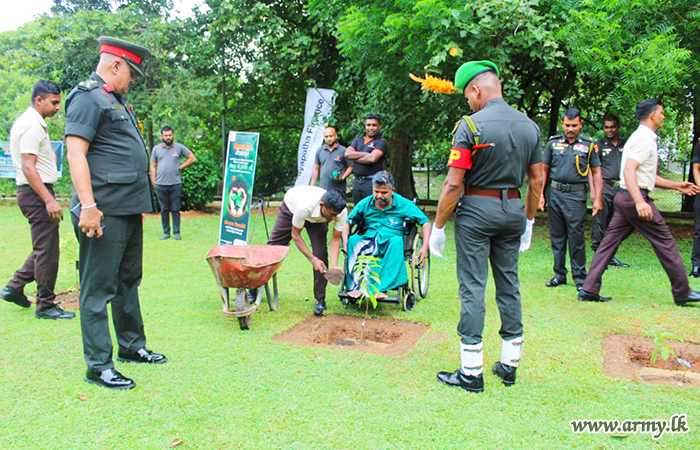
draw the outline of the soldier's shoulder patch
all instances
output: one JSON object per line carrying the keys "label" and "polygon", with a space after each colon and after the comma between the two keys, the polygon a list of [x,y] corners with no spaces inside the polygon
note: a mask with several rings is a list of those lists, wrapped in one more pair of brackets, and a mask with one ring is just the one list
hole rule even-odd
{"label": "soldier's shoulder patch", "polygon": [[85,80],[78,84],[78,89],[85,91],[90,91],[98,87],[99,85],[97,81],[92,79],[87,79],[89,80]]}

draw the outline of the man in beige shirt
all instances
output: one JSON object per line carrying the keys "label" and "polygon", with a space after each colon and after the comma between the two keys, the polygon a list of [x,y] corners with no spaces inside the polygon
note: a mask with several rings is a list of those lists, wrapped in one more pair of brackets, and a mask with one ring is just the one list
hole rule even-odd
{"label": "man in beige shirt", "polygon": [[656,187],[677,190],[687,195],[696,195],[700,190],[694,183],[668,180],[657,175],[658,149],[658,137],[656,133],[665,120],[663,104],[657,99],[648,99],[638,103],[636,115],[640,125],[625,144],[623,152],[621,178],[621,191],[614,197],[615,212],[601,244],[595,254],[578,299],[582,301],[606,302],[613,298],[599,296],[603,273],[622,242],[636,229],[650,242],[671,283],[672,293],[676,305],[683,306],[692,302],[700,302],[700,292],[691,290],[683,261],[675,241],[649,193]]}
{"label": "man in beige shirt", "polygon": [[51,82],[41,80],[35,84],[32,95],[32,105],[21,115],[17,118],[10,131],[10,146],[14,169],[16,170],[17,198],[18,205],[30,224],[33,250],[21,268],[15,272],[14,276],[0,292],[0,298],[26,308],[30,305],[23,291],[25,286],[33,281],[37,281],[37,305],[35,317],[42,319],[70,319],[75,317],[74,313],[62,310],[54,301],[56,296],[54,292],[59,262],[59,224],[63,217],[62,209],[54,197],[53,185],[57,180],[56,157],[51,145],[44,118],[53,116],[58,112],[61,100],[59,87]]}
{"label": "man in beige shirt", "polygon": [[[326,308],[325,299],[325,293],[327,281],[324,275],[328,270],[328,259],[327,238],[328,222],[335,221],[330,247],[330,268],[339,270],[338,261],[341,235],[347,219],[347,213],[345,197],[341,191],[334,189],[327,191],[319,187],[313,186],[301,185],[292,188],[287,191],[280,209],[272,233],[266,245],[288,245],[291,239],[313,266],[314,276],[315,315],[322,315]],[[301,231],[304,227],[307,231],[312,248],[310,252],[301,235]]]}

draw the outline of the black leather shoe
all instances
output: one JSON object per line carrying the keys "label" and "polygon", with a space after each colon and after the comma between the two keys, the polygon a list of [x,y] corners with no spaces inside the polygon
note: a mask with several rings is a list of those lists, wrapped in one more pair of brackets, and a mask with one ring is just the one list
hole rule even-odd
{"label": "black leather shoe", "polygon": [[576,287],[577,291],[580,291],[578,292],[582,291],[583,287],[583,285],[581,284],[577,284]]}
{"label": "black leather shoe", "polygon": [[[610,266],[614,266],[623,268],[627,268],[631,266],[630,265],[622,262],[620,261],[615,257],[614,257],[609,261],[608,265]],[[697,275],[700,276],[700,274]]]}
{"label": "black leather shoe", "polygon": [[144,347],[135,353],[124,352],[120,350],[118,354],[117,360],[121,362],[133,362],[137,363],[160,364],[164,363],[168,360],[164,355],[152,352]]}
{"label": "black leather shoe", "polygon": [[35,312],[35,318],[40,319],[50,319],[54,320],[59,319],[72,319],[76,317],[75,313],[63,310],[57,305],[56,305],[44,310]]}
{"label": "black leather shoe", "polygon": [[170,238],[170,235],[168,234],[163,234],[159,240],[165,240]]}
{"label": "black leather shoe", "polygon": [[133,389],[137,384],[131,379],[124,376],[115,369],[111,368],[100,372],[96,372],[90,369],[87,370],[85,380],[86,382],[96,384],[111,389]]}
{"label": "black leather shoe", "polygon": [[315,306],[313,311],[315,316],[320,316],[323,314],[326,309],[326,304],[324,299],[320,300],[316,300]]}
{"label": "black leather shoe", "polygon": [[700,266],[695,266],[690,273],[689,276],[695,278],[700,278]]}
{"label": "black leather shoe", "polygon": [[588,292],[582,289],[578,293],[578,301],[603,302],[607,302],[612,300],[612,297],[603,297],[598,294]]}
{"label": "black leather shoe", "polygon": [[437,380],[445,385],[455,387],[459,387],[469,392],[480,393],[484,391],[483,375],[471,376],[464,375],[460,368],[456,372],[439,372],[437,375]]}
{"label": "black leather shoe", "polygon": [[689,295],[687,297],[678,299],[678,298],[674,299],[675,303],[679,306],[683,306],[687,304],[687,303],[691,303],[700,302],[700,292],[696,291],[691,291]]}
{"label": "black leather shoe", "polygon": [[9,302],[17,304],[19,306],[26,308],[30,307],[31,303],[27,299],[23,292],[19,291],[16,291],[6,285],[0,292],[0,298],[1,298]]}
{"label": "black leather shoe", "polygon": [[494,364],[492,370],[494,374],[502,379],[502,383],[506,386],[509,387],[514,385],[516,380],[516,373],[517,367],[512,366],[504,364],[499,361]]}
{"label": "black leather shoe", "polygon": [[548,287],[556,287],[558,286],[567,284],[565,280],[561,280],[559,279],[555,276],[544,284]]}

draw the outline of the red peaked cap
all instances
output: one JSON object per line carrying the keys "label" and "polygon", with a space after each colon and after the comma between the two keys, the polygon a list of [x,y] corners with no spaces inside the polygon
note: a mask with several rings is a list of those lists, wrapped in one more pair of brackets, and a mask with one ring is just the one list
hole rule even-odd
{"label": "red peaked cap", "polygon": [[143,76],[143,72],[140,65],[145,57],[151,54],[145,47],[123,40],[107,36],[100,36],[98,40],[101,45],[100,49],[100,53],[106,53],[114,55],[123,59],[141,76]]}

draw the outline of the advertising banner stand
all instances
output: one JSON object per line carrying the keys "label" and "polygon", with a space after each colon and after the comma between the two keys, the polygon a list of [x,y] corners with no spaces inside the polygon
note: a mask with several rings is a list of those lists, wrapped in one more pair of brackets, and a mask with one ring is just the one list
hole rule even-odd
{"label": "advertising banner stand", "polygon": [[238,132],[230,131],[229,136],[226,160],[225,162],[219,237],[219,245],[246,245],[248,237],[250,213],[258,151],[259,139],[259,133]]}

